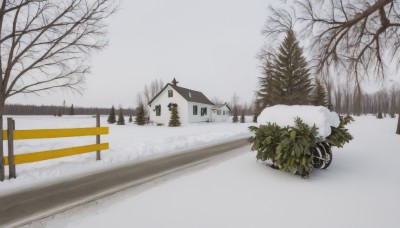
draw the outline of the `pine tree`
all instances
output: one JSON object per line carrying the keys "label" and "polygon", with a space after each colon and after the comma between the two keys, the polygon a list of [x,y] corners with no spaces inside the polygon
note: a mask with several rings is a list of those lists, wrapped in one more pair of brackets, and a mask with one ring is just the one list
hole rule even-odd
{"label": "pine tree", "polygon": [[264,69],[263,74],[264,76],[259,78],[259,89],[256,93],[256,106],[255,115],[258,116],[264,108],[274,105],[276,102],[275,103],[274,93],[272,93],[272,71],[271,58],[269,57],[264,59]]}
{"label": "pine tree", "polygon": [[234,106],[233,109],[233,114],[232,112],[233,116],[232,121],[234,123],[238,123],[239,121],[238,114],[238,110],[237,106]]}
{"label": "pine tree", "polygon": [[129,119],[129,123],[133,122],[132,115],[130,115]]}
{"label": "pine tree", "polygon": [[313,91],[311,99],[311,104],[315,106],[321,106],[328,107],[328,101],[327,92],[326,90],[320,81],[320,80],[316,79],[316,84]]}
{"label": "pine tree", "polygon": [[310,71],[307,65],[307,61],[303,55],[303,51],[293,31],[288,29],[287,35],[277,51],[276,55],[271,55],[270,60],[266,61],[265,70],[265,77],[262,79],[258,96],[264,102],[262,106],[269,105],[281,104],[294,105],[300,105],[309,104],[310,102],[309,96],[313,88],[312,83],[311,85]]}
{"label": "pine tree", "polygon": [[123,113],[122,107],[119,108],[119,113],[117,123],[117,125],[125,125],[125,121]]}
{"label": "pine tree", "polygon": [[179,116],[177,108],[177,104],[172,104],[171,110],[171,114],[169,124],[170,127],[176,127],[181,125]]}
{"label": "pine tree", "polygon": [[135,123],[138,125],[145,125],[146,121],[145,114],[144,106],[143,102],[140,102],[139,105],[137,114],[135,119]]}
{"label": "pine tree", "polygon": [[69,111],[69,115],[75,115],[75,112],[73,104],[72,104]]}
{"label": "pine tree", "polygon": [[240,123],[245,123],[245,112],[243,111],[240,118]]}
{"label": "pine tree", "polygon": [[377,117],[379,119],[383,119],[383,115],[381,111],[379,111]]}
{"label": "pine tree", "polygon": [[117,123],[116,122],[116,117],[115,110],[114,106],[112,106],[107,122],[111,124]]}

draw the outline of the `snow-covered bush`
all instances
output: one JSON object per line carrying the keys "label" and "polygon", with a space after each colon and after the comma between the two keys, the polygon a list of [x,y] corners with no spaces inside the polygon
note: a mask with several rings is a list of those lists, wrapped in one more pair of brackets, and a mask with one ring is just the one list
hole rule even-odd
{"label": "snow-covered bush", "polygon": [[307,177],[311,174],[314,164],[313,160],[315,155],[311,152],[311,148],[316,148],[318,143],[325,141],[331,146],[341,147],[352,139],[352,137],[344,126],[352,121],[351,117],[339,117],[336,113],[330,112],[327,108],[320,106],[292,106],[278,105],[264,109],[258,118],[259,127],[252,126],[248,129],[255,134],[250,139],[253,151],[257,151],[257,159],[263,161],[268,160],[272,161],[272,166],[292,173]]}

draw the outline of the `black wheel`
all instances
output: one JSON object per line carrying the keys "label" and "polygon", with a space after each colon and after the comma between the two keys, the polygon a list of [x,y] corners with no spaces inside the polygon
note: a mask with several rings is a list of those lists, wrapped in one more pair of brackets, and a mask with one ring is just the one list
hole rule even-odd
{"label": "black wheel", "polygon": [[331,163],[333,158],[332,153],[331,146],[326,142],[322,142],[321,145],[325,148],[326,154],[326,164],[324,168],[325,169],[329,167]]}
{"label": "black wheel", "polygon": [[313,157],[313,163],[314,168],[321,169],[327,164],[325,162],[326,158],[326,154],[324,149],[321,149],[317,144],[317,147],[314,147],[310,148],[310,152],[312,153]]}

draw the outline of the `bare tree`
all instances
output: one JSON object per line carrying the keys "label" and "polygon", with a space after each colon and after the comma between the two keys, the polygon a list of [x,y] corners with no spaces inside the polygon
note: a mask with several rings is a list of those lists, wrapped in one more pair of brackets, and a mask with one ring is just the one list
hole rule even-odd
{"label": "bare tree", "polygon": [[[89,72],[88,57],[93,51],[102,49],[107,43],[105,39],[106,28],[105,19],[116,11],[116,0],[66,0],[62,1],[50,0],[1,0],[0,11],[0,73],[1,77],[0,90],[0,115],[3,115],[6,99],[17,94],[36,94],[58,88],[66,88],[80,92],[85,75]],[[2,122],[0,118],[0,139],[2,136]],[[3,155],[1,139],[0,146],[0,156]]]}
{"label": "bare tree", "polygon": [[329,70],[332,65],[346,70],[348,74],[359,80],[361,76],[366,75],[372,71],[377,75],[384,77],[385,67],[385,55],[390,54],[391,59],[398,62],[399,64],[400,60],[398,51],[400,47],[399,31],[400,25],[400,6],[395,0],[367,0],[363,1],[341,0],[319,1],[321,0],[298,0],[297,2],[303,10],[300,19],[306,23],[306,29],[303,30],[304,34],[312,34],[312,46],[318,60],[317,71]]}
{"label": "bare tree", "polygon": [[395,62],[398,70],[400,63],[400,5],[398,1],[392,0],[366,0],[362,1],[344,0],[332,0],[328,1],[314,0],[296,0],[302,11],[300,19],[305,23],[305,29],[302,29],[303,33],[312,37],[312,48],[318,62],[316,66],[317,73],[329,72],[334,67],[336,71],[341,69],[345,71],[347,76],[354,78],[357,85],[364,77],[373,74],[375,79],[383,79],[385,75],[386,65],[390,62]]}
{"label": "bare tree", "polygon": [[212,103],[216,104],[215,105],[219,104],[223,104],[226,102],[223,102],[223,100],[216,96],[212,97],[214,98],[211,98]]}
{"label": "bare tree", "polygon": [[144,102],[147,104],[162,90],[165,85],[162,79],[155,79],[148,85],[146,84],[144,88],[143,95]]}

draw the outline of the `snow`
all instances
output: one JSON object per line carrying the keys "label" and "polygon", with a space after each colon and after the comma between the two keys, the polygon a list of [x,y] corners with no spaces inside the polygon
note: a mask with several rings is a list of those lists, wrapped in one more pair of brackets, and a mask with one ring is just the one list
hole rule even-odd
{"label": "snow", "polygon": [[[101,116],[101,125],[110,127],[109,135],[101,136],[101,142],[110,142],[110,149],[101,152],[102,161],[95,161],[96,152],[26,164],[16,165],[17,179],[7,180],[0,183],[0,194],[6,194],[9,192],[56,181],[61,181],[65,178],[69,178],[109,167],[116,166],[141,159],[177,152],[204,145],[228,140],[237,137],[245,137],[249,136],[248,128],[249,124],[217,123],[206,123],[192,124],[185,126],[174,128],[163,126],[138,126],[131,123],[123,126],[113,125],[107,124],[107,116]],[[95,127],[95,118],[88,116],[65,116],[61,117],[45,116],[14,116],[17,130],[26,129],[43,129],[89,127]],[[22,140],[14,142],[15,154],[20,154],[92,144],[96,143],[94,135],[87,137],[64,138],[50,139]],[[5,143],[5,153],[7,156],[7,147]],[[8,117],[4,116],[4,125]],[[5,170],[8,171],[8,165]]]}
{"label": "snow", "polygon": [[338,127],[340,123],[339,117],[336,113],[331,111],[325,107],[321,106],[317,106],[295,105],[291,106],[283,105],[276,105],[274,106],[268,107],[263,110],[258,117],[257,121],[259,124],[274,123],[281,127],[291,126],[295,126],[294,118],[299,117],[305,123],[311,126],[315,125],[318,129],[318,136],[325,138],[331,134],[331,127]]}
{"label": "snow", "polygon": [[340,149],[333,149],[333,162],[327,170],[314,170],[311,178],[306,180],[294,175],[267,167],[261,162],[256,162],[255,154],[244,148],[239,155],[217,165],[164,182],[144,191],[126,194],[105,207],[100,200],[76,214],[62,214],[39,225],[52,227],[172,227],[176,228],[215,227],[308,227],[354,227],[373,228],[377,227],[394,228],[400,227],[398,215],[400,208],[400,167],[398,163],[400,159],[400,136],[394,134],[397,119],[385,119],[379,120],[372,116],[357,117],[349,128],[355,139]]}

